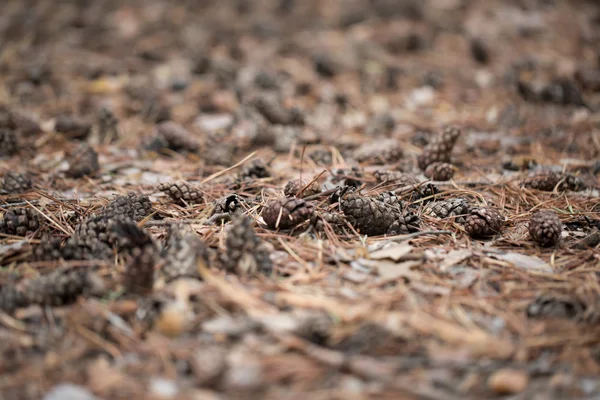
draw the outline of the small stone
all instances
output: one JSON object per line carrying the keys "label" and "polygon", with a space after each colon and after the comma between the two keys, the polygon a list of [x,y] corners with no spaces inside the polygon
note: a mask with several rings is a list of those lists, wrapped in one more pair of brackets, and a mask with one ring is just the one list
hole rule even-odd
{"label": "small stone", "polygon": [[96,397],[84,387],[76,385],[69,383],[63,383],[55,386],[48,392],[47,392],[43,398],[43,400],[100,400]]}
{"label": "small stone", "polygon": [[519,393],[525,390],[529,382],[529,378],[526,372],[514,369],[504,368],[493,373],[489,378],[487,383],[489,388],[498,394],[506,395]]}

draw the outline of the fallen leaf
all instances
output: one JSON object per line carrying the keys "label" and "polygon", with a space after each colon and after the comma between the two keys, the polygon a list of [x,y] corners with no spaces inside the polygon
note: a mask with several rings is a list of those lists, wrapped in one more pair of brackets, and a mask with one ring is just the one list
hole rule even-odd
{"label": "fallen leaf", "polygon": [[448,253],[443,259],[438,268],[442,271],[444,271],[451,267],[460,263],[472,256],[472,251],[465,249],[458,250],[453,250]]}
{"label": "fallen leaf", "polygon": [[406,243],[401,244],[393,245],[373,252],[369,254],[370,259],[374,260],[389,259],[396,261],[398,261],[404,258],[413,251],[414,247]]}

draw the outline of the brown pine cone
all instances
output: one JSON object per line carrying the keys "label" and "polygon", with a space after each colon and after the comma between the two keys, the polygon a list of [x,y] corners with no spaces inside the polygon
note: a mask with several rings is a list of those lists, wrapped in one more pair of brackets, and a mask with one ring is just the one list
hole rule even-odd
{"label": "brown pine cone", "polygon": [[341,199],[340,204],[342,209],[348,220],[355,228],[359,233],[371,236],[387,234],[393,235],[417,231],[420,222],[418,217],[413,213],[405,208],[403,202],[395,202],[393,196],[377,198],[364,197],[357,194],[350,194]]}
{"label": "brown pine cone", "polygon": [[101,169],[98,160],[98,155],[94,149],[90,147],[86,147],[86,148],[78,152],[72,156],[69,162],[69,168],[66,172],[66,176],[73,178],[80,178],[84,176],[93,176]]}
{"label": "brown pine cone", "polygon": [[541,210],[534,213],[531,217],[529,225],[529,232],[533,240],[541,246],[546,247],[555,245],[561,240],[562,225],[556,213],[550,210]]}
{"label": "brown pine cone", "polygon": [[229,271],[243,274],[259,272],[269,275],[272,271],[272,264],[267,246],[256,234],[253,228],[251,219],[247,217],[243,217],[235,221],[227,232],[226,245],[226,256],[227,254],[226,266]]}
{"label": "brown pine cone", "polygon": [[244,199],[236,194],[230,194],[232,195],[224,196],[219,199],[215,200],[213,210],[211,215],[228,213],[226,214],[234,214],[245,209],[246,203]]}
{"label": "brown pine cone", "polygon": [[180,226],[171,227],[164,252],[165,264],[162,271],[168,281],[183,277],[196,278],[200,278],[197,265],[201,261],[205,266],[209,266],[209,257],[208,250],[206,246],[195,233]]}
{"label": "brown pine cone", "polygon": [[118,196],[103,208],[101,212],[106,218],[130,218],[137,222],[151,214],[154,210],[148,196],[146,195],[138,195],[133,192],[129,192],[126,196]]}
{"label": "brown pine cone", "polygon": [[44,276],[27,280],[20,285],[23,298],[25,304],[30,305],[37,304],[37,305],[60,306],[74,302],[80,295],[101,295],[104,291],[104,285],[101,279],[95,274],[84,268],[76,268],[74,269],[61,269]]}
{"label": "brown pine cone", "polygon": [[186,129],[177,123],[171,121],[167,121],[159,124],[156,129],[156,135],[152,141],[147,145],[148,149],[155,151],[161,151],[165,149],[169,149],[176,152],[196,152],[200,149],[200,145],[197,139]]}
{"label": "brown pine cone", "polygon": [[454,172],[454,167],[451,163],[438,162],[434,162],[425,168],[424,174],[426,177],[435,181],[447,181],[453,178]]}
{"label": "brown pine cone", "polygon": [[40,227],[39,219],[37,211],[30,209],[20,208],[18,209],[13,209],[6,212],[0,222],[0,232],[11,235],[24,236],[30,233],[37,231]]}
{"label": "brown pine cone", "polygon": [[13,172],[7,172],[4,177],[2,183],[0,186],[0,193],[3,192],[7,193],[12,194],[20,193],[29,191],[32,187],[32,182],[30,176],[27,174],[21,174]]}
{"label": "brown pine cone", "polygon": [[500,233],[504,225],[504,218],[502,214],[494,208],[488,207],[479,207],[471,210],[469,215],[465,218],[465,229],[470,236],[475,238],[480,237],[485,237],[494,235]]}
{"label": "brown pine cone", "polygon": [[119,238],[119,245],[121,250],[125,250],[126,260],[125,272],[123,278],[123,282],[125,289],[128,293],[141,294],[147,294],[151,292],[154,284],[155,266],[159,257],[157,249],[151,237],[142,229],[132,222],[126,222],[118,221],[111,228]]}
{"label": "brown pine cone", "polygon": [[168,195],[173,200],[178,203],[183,204],[201,204],[204,200],[202,192],[196,187],[186,182],[182,181],[176,182],[161,183],[158,187],[158,189]]}
{"label": "brown pine cone", "polygon": [[66,115],[60,115],[55,120],[54,132],[60,133],[69,138],[81,140],[86,139],[89,135],[92,128],[91,124],[76,118]]}
{"label": "brown pine cone", "polygon": [[32,261],[38,261],[71,260],[104,260],[109,259],[112,255],[112,251],[106,244],[94,239],[88,241],[80,237],[75,236],[70,238],[63,244],[61,238],[42,238],[41,242],[33,248],[32,255]]}
{"label": "brown pine cone", "polygon": [[309,156],[316,164],[325,165],[331,165],[333,162],[333,157],[331,151],[326,149],[316,149],[309,154]]}
{"label": "brown pine cone", "polygon": [[0,157],[9,157],[13,155],[18,152],[20,146],[19,145],[17,137],[14,131],[8,129],[0,128]]}
{"label": "brown pine cone", "polygon": [[344,235],[348,233],[347,222],[345,217],[341,214],[333,212],[314,212],[311,218],[311,224],[317,232],[326,232],[326,226],[328,226],[332,229],[335,234]]}
{"label": "brown pine cone", "polygon": [[424,171],[429,165],[435,162],[450,162],[451,152],[457,140],[461,133],[460,129],[456,127],[446,127],[442,133],[431,141],[423,150],[422,154],[418,156],[417,160],[420,169]]}
{"label": "brown pine cone", "polygon": [[390,164],[398,162],[403,158],[404,154],[401,143],[394,139],[385,139],[383,140],[375,141],[366,143],[359,147],[354,153],[354,158],[359,162],[370,162],[377,165]]}
{"label": "brown pine cone", "polygon": [[350,169],[337,169],[334,176],[332,178],[332,182],[338,184],[342,187],[346,186],[358,188],[362,185],[362,178],[364,174],[362,170],[358,167],[354,166]]}
{"label": "brown pine cone", "polygon": [[74,229],[74,233],[73,237],[85,242],[93,243],[94,241],[98,241],[112,247],[116,243],[118,238],[110,228],[119,220],[130,221],[131,219],[125,216],[119,216],[111,217],[102,213],[90,217],[76,226]]}
{"label": "brown pine cone", "polygon": [[283,125],[287,125],[291,124],[296,125],[302,125],[304,122],[304,117],[298,109],[287,109],[276,97],[264,94],[262,94],[254,98],[251,102],[255,109],[271,124]]}
{"label": "brown pine cone", "polygon": [[243,180],[252,179],[259,179],[269,177],[271,176],[268,166],[265,164],[263,160],[259,158],[252,161],[248,164],[244,166],[241,170],[239,174],[239,178]]}
{"label": "brown pine cone", "polygon": [[[310,196],[315,195],[321,192],[320,185],[316,182],[311,183],[307,188],[308,182],[303,180],[297,179],[293,179],[288,181],[284,188],[284,193],[286,197],[300,197],[302,198]],[[302,193],[299,192],[302,191]]]}
{"label": "brown pine cone", "polygon": [[587,186],[583,180],[569,173],[563,173],[548,171],[535,174],[523,182],[523,186],[529,188],[544,191],[553,191],[555,187],[559,191],[565,191],[567,190],[576,191],[586,190]]}
{"label": "brown pine cone", "polygon": [[[406,181],[409,177],[409,176],[399,171],[389,170],[376,170],[373,174],[378,183],[393,182],[395,183],[399,181],[400,185],[402,181]],[[410,179],[411,185],[417,180]]]}
{"label": "brown pine cone", "polygon": [[13,283],[4,283],[0,288],[0,310],[1,310],[9,314],[13,313],[17,308],[22,307],[26,305],[25,299],[24,299],[22,294]]}
{"label": "brown pine cone", "polygon": [[314,210],[314,206],[310,203],[308,203],[302,199],[292,198],[285,198],[271,201],[265,208],[262,214],[262,216],[266,224],[272,229],[290,229],[310,218]]}
{"label": "brown pine cone", "polygon": [[467,200],[460,198],[453,198],[453,199],[437,201],[427,205],[423,212],[425,214],[437,218],[443,219],[455,217],[457,222],[461,223],[465,221],[465,217],[470,211],[470,206]]}

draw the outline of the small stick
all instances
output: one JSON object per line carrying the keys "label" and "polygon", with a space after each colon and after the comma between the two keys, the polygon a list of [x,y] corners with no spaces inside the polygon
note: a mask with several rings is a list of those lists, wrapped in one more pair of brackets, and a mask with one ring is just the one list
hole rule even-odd
{"label": "small stick", "polygon": [[240,161],[234,165],[223,170],[217,172],[204,179],[204,180],[200,182],[200,184],[204,184],[230,171],[240,166],[253,157],[256,153],[256,151],[250,154]]}

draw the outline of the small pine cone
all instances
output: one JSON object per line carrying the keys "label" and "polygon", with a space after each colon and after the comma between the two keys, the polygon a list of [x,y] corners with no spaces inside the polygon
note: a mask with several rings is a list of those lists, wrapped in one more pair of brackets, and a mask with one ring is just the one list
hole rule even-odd
{"label": "small pine cone", "polygon": [[282,103],[274,96],[261,95],[252,100],[252,104],[257,111],[271,124],[286,125],[298,122],[299,116],[294,115],[296,112],[286,109]]}
{"label": "small pine cone", "polygon": [[269,169],[262,159],[255,159],[247,165],[243,167],[239,174],[239,178],[243,180],[248,179],[259,179],[269,177],[271,176]]}
{"label": "small pine cone", "polygon": [[454,172],[454,166],[449,163],[439,162],[435,162],[426,167],[424,174],[426,177],[435,181],[447,181],[453,178]]}
{"label": "small pine cone", "polygon": [[314,206],[301,199],[293,198],[285,198],[272,201],[265,207],[262,215],[265,222],[271,229],[290,229],[310,218],[314,210]]}
{"label": "small pine cone", "polygon": [[196,138],[186,129],[177,123],[171,121],[167,121],[157,125],[157,134],[148,147],[152,150],[157,151],[168,149],[178,152],[196,152],[200,149],[200,145]]}
{"label": "small pine cone", "polygon": [[230,271],[244,274],[258,272],[269,274],[272,272],[272,263],[269,255],[269,251],[265,244],[256,234],[253,228],[251,219],[247,217],[242,217],[233,223],[228,231],[226,240],[227,268]]}
{"label": "small pine cone", "polygon": [[[378,183],[402,181],[407,179],[407,175],[399,171],[387,170],[376,170],[373,174]],[[413,179],[410,183],[412,184]]]}
{"label": "small pine cone", "polygon": [[214,207],[211,215],[220,214],[234,214],[244,209],[245,207],[245,200],[241,197],[236,194],[232,194],[218,199],[214,203]]}
{"label": "small pine cone", "polygon": [[117,197],[104,207],[102,214],[108,218],[130,218],[137,222],[154,212],[152,205],[147,195],[138,195],[133,192],[130,192],[126,195]]}
{"label": "small pine cone", "polygon": [[100,166],[98,160],[98,154],[93,148],[88,147],[72,156],[69,162],[69,168],[66,172],[66,176],[73,178],[80,178],[84,176],[92,176],[100,170]]}
{"label": "small pine cone", "polygon": [[0,128],[0,157],[8,157],[13,155],[18,152],[20,146],[18,142],[17,137],[14,131],[8,129]]}
{"label": "small pine cone", "polygon": [[471,210],[469,215],[465,218],[465,229],[470,236],[475,238],[480,237],[492,236],[498,233],[502,230],[504,223],[504,218],[502,214],[494,208],[488,207],[479,207]]}
{"label": "small pine cone", "polygon": [[313,311],[304,313],[299,317],[295,331],[296,334],[304,339],[316,344],[321,345],[325,345],[331,336],[334,326],[334,322],[330,316],[326,313],[321,311]]}
{"label": "small pine cone", "polygon": [[100,143],[111,143],[117,140],[119,136],[118,125],[119,121],[111,110],[104,107],[99,110],[97,117],[98,132]]}
{"label": "small pine cone", "polygon": [[526,310],[527,317],[532,319],[537,318],[541,319],[548,318],[560,318],[575,319],[583,315],[586,310],[586,304],[576,296],[568,294],[554,293],[543,293],[536,298],[529,305]]}
{"label": "small pine cone", "polygon": [[10,314],[16,310],[16,309],[25,305],[25,300],[22,293],[18,290],[14,284],[10,283],[4,283],[0,288],[0,310]]}
{"label": "small pine cone", "polygon": [[378,140],[380,141],[369,142],[359,147],[354,154],[354,158],[359,162],[370,162],[379,165],[396,163],[402,159],[404,155],[401,145],[397,140],[391,139]]}
{"label": "small pine cone", "polygon": [[121,250],[126,250],[126,263],[123,283],[126,291],[130,293],[139,294],[147,294],[151,292],[153,288],[156,262],[158,258],[157,249],[152,239],[147,233],[132,222],[125,222],[119,221],[110,228],[123,240],[119,244]]}
{"label": "small pine cone", "polygon": [[333,162],[333,157],[331,151],[326,149],[317,149],[315,150],[309,154],[309,156],[316,164],[325,165],[331,165]]}
{"label": "small pine cone", "polygon": [[168,281],[183,277],[200,278],[197,266],[200,261],[207,267],[209,264],[209,254],[206,246],[198,237],[194,232],[176,226],[171,228],[164,252],[165,264],[162,271]]}
{"label": "small pine cone", "polygon": [[420,169],[424,171],[429,165],[435,162],[450,162],[451,152],[457,140],[461,133],[460,129],[456,127],[447,127],[442,133],[431,141],[423,150],[422,154],[418,156],[417,160]]}
{"label": "small pine cone", "polygon": [[384,195],[377,198],[364,197],[357,194],[350,194],[340,200],[341,208],[348,220],[355,228],[359,233],[371,236],[386,234],[396,234],[412,232],[418,230],[419,220],[415,214],[403,208],[404,203],[389,195]]}
{"label": "small pine cone", "polygon": [[98,240],[86,240],[83,238],[74,236],[68,239],[60,249],[60,258],[67,260],[107,260],[113,255],[112,250],[104,243]]}
{"label": "small pine cone", "polygon": [[362,184],[363,171],[358,167],[355,166],[350,169],[339,169],[335,171],[335,174],[332,179],[332,182],[338,184],[342,187],[346,186],[359,188]]}
{"label": "small pine cone", "polygon": [[186,182],[182,181],[177,182],[161,183],[158,187],[160,191],[161,191],[168,195],[173,200],[178,203],[183,204],[201,204],[204,200],[202,192],[196,187]]}
{"label": "small pine cone", "polygon": [[112,218],[103,214],[98,214],[90,217],[76,226],[74,230],[74,237],[87,242],[98,241],[111,246],[115,243],[116,238],[110,229],[110,226],[120,219],[130,220],[127,218],[117,218],[119,217]]}
{"label": "small pine cone", "polygon": [[29,233],[37,231],[40,227],[39,219],[36,210],[21,208],[17,209],[9,210],[0,221],[0,232],[11,235],[24,236]]}
{"label": "small pine cone", "polygon": [[366,136],[371,137],[382,136],[390,134],[396,125],[394,118],[388,113],[374,116],[368,121],[365,127],[364,132]]}
{"label": "small pine cone", "polygon": [[[308,182],[298,179],[294,179],[289,181],[288,181],[284,188],[284,193],[286,197],[301,197],[301,198],[315,195],[321,192],[320,185],[316,182],[311,183],[307,188]],[[301,190],[303,192],[299,195]]]}
{"label": "small pine cone", "polygon": [[467,200],[460,198],[454,198],[452,199],[433,202],[427,205],[423,212],[425,214],[436,218],[443,219],[455,217],[457,222],[463,223],[466,215],[470,213],[470,206]]}
{"label": "small pine cone", "polygon": [[546,247],[555,245],[561,240],[562,225],[556,213],[550,210],[541,210],[534,213],[530,219],[529,228],[529,232],[533,240],[541,246]]}
{"label": "small pine cone", "polygon": [[62,134],[69,138],[81,140],[86,139],[89,135],[92,128],[91,124],[88,123],[76,118],[65,115],[61,115],[56,118],[55,122],[54,131]]}
{"label": "small pine cone", "polygon": [[326,232],[326,226],[328,226],[332,229],[334,233],[338,234],[343,235],[347,233],[347,223],[346,219],[342,214],[330,212],[314,212],[311,218],[311,224],[317,232]]}
{"label": "small pine cone", "polygon": [[13,172],[7,172],[4,177],[2,183],[0,192],[10,193],[10,194],[26,192],[32,188],[32,183],[31,179],[28,174],[21,174]]}
{"label": "small pine cone", "polygon": [[558,191],[564,191],[568,190],[575,191],[580,191],[586,189],[587,185],[580,178],[568,173],[561,173],[548,171],[535,174],[523,182],[523,186],[536,190],[547,191],[553,191],[556,187]]}
{"label": "small pine cone", "polygon": [[51,238],[43,237],[40,243],[33,248],[31,257],[32,261],[50,261],[59,260],[62,256],[61,252],[61,248],[62,240],[59,238]]}
{"label": "small pine cone", "polygon": [[47,275],[25,281],[20,285],[25,304],[32,305],[62,306],[74,302],[80,295],[101,295],[104,291],[104,286],[102,280],[95,274],[83,268],[76,268],[67,270],[62,269],[55,271]]}

